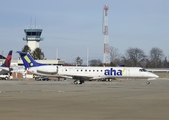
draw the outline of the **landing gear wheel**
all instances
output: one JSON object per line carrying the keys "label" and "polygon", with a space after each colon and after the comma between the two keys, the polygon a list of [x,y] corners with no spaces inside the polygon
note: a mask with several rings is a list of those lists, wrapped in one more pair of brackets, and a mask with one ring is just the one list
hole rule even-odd
{"label": "landing gear wheel", "polygon": [[76,85],[79,83],[75,80],[74,83]]}
{"label": "landing gear wheel", "polygon": [[75,85],[84,83],[84,81],[82,80],[75,80],[74,83]]}
{"label": "landing gear wheel", "polygon": [[80,84],[80,80],[75,80],[74,83],[75,85]]}
{"label": "landing gear wheel", "polygon": [[82,81],[81,79],[80,81],[79,85],[80,84],[84,83],[83,79]]}
{"label": "landing gear wheel", "polygon": [[147,83],[148,86],[150,83],[150,81],[145,82]]}

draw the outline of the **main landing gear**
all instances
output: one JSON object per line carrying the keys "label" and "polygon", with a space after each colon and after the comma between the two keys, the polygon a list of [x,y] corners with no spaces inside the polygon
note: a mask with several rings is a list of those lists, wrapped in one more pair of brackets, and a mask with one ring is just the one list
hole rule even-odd
{"label": "main landing gear", "polygon": [[75,80],[74,83],[75,85],[84,83],[84,81],[82,80]]}

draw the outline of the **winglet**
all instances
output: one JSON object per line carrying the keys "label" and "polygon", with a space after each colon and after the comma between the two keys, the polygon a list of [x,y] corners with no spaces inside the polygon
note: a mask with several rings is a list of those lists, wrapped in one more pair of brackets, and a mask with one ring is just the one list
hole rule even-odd
{"label": "winglet", "polygon": [[17,53],[19,53],[22,60],[25,68],[35,67],[39,66],[46,65],[46,64],[39,63],[34,60],[32,56],[28,53],[20,51],[17,51]]}
{"label": "winglet", "polygon": [[6,58],[5,62],[0,66],[5,67],[11,68],[10,67],[12,56],[12,50],[10,50],[7,57]]}

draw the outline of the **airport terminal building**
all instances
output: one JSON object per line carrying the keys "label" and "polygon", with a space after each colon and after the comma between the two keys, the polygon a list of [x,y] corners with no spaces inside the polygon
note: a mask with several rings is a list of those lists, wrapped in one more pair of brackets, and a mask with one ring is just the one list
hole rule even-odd
{"label": "airport terminal building", "polygon": [[[12,60],[11,63],[11,68],[13,69],[12,73],[13,71],[12,76],[14,78],[33,78],[33,74],[27,72],[24,67],[23,64],[22,60],[20,59],[16,60]],[[65,62],[61,60],[36,60],[37,62],[50,65],[64,65]]]}

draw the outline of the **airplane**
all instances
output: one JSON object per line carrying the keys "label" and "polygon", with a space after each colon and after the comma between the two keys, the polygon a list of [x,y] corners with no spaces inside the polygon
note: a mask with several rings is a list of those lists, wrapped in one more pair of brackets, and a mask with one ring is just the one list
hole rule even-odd
{"label": "airplane", "polygon": [[153,73],[146,71],[146,69],[139,67],[90,67],[72,66],[65,66],[49,65],[41,63],[36,62],[29,53],[18,51],[16,52],[19,53],[19,54],[24,64],[25,69],[31,73],[45,76],[53,76],[66,78],[67,77],[71,77],[71,78],[76,80],[74,80],[74,84],[80,84],[84,83],[85,80],[106,79],[110,81],[114,78],[145,78],[148,80],[147,83],[148,84],[150,83],[149,80],[153,80],[158,78],[159,76]]}
{"label": "airplane", "polygon": [[6,58],[5,62],[0,66],[0,74],[3,74],[10,73],[12,69],[10,67],[12,56],[12,50],[10,50],[7,57]]}

